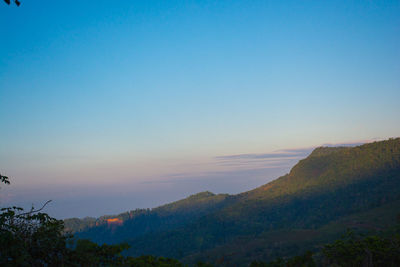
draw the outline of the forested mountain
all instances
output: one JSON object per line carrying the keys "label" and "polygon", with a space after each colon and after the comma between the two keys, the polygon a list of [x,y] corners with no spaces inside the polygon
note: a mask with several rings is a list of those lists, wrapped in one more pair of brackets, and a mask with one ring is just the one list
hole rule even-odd
{"label": "forested mountain", "polygon": [[138,209],[117,215],[113,216],[103,216],[97,219],[93,218],[88,218],[80,219],[74,218],[65,220],[66,231],[79,232],[75,235],[81,238],[87,238],[100,243],[118,243],[126,240],[127,236],[131,238],[143,235],[147,233],[151,233],[173,229],[187,224],[215,210],[219,210],[226,204],[227,194],[214,194],[210,192],[201,192],[184,199],[152,209]]}
{"label": "forested mountain", "polygon": [[197,194],[186,199],[150,210],[136,210],[116,216],[82,220],[70,219],[65,221],[67,228],[80,231],[76,236],[91,239],[99,243],[128,241],[131,247],[128,253],[132,255],[148,254],[173,257],[189,262],[194,262],[200,259],[215,263],[226,264],[232,263],[245,264],[255,259],[270,260],[278,256],[288,256],[300,253],[307,249],[315,249],[339,236],[349,227],[357,231],[373,231],[383,235],[389,234],[396,221],[396,217],[400,212],[400,138],[371,143],[356,147],[321,147],[314,150],[311,155],[294,166],[290,173],[256,189],[236,195],[217,195],[207,192]]}

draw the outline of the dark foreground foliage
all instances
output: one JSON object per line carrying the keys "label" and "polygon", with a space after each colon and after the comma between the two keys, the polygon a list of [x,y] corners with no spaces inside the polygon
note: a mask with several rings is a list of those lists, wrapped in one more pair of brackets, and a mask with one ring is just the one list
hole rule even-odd
{"label": "dark foreground foliage", "polygon": [[400,234],[392,238],[384,238],[374,235],[363,237],[357,237],[350,231],[345,237],[330,244],[325,246],[322,251],[325,259],[325,264],[328,265],[348,267],[353,266],[384,266],[391,267],[400,266]]}
{"label": "dark foreground foliage", "polygon": [[64,232],[64,228],[63,221],[55,219],[44,213],[32,211],[24,212],[21,208],[15,207],[1,209],[0,220],[0,266],[110,266],[174,266],[178,267],[183,266],[179,261],[162,257],[144,256],[135,258],[131,257],[126,257],[120,254],[130,246],[126,244],[110,245],[105,244],[99,245],[88,240],[74,240],[73,236]]}
{"label": "dark foreground foliage", "polygon": [[183,266],[179,261],[167,258],[150,256],[132,257],[126,257],[120,254],[130,246],[126,244],[110,245],[105,244],[99,245],[88,240],[74,240],[73,236],[64,232],[64,228],[63,221],[55,219],[43,213],[32,211],[24,213],[22,209],[17,207],[10,207],[1,210],[0,219],[0,266],[99,266],[171,266],[178,267]]}
{"label": "dark foreground foliage", "polygon": [[[64,222],[51,217],[48,214],[41,212],[42,208],[38,210],[32,209],[26,213],[21,207],[8,207],[0,209],[0,266],[75,266],[79,267],[104,266],[143,266],[147,267],[154,266],[166,266],[179,267],[184,266],[178,260],[166,258],[150,256],[130,257],[123,256],[122,252],[130,247],[126,243],[111,245],[104,244],[100,245],[86,239],[75,240],[72,235],[64,231]],[[8,177],[0,175],[1,182],[5,184],[9,184]]]}
{"label": "dark foreground foliage", "polygon": [[385,238],[375,235],[359,236],[350,231],[342,238],[324,246],[321,251],[315,252],[308,251],[302,255],[293,257],[286,260],[279,258],[270,262],[255,261],[250,264],[250,267],[314,267],[318,266],[345,267],[369,267],[376,266],[395,267],[400,266],[400,233],[391,238]]}

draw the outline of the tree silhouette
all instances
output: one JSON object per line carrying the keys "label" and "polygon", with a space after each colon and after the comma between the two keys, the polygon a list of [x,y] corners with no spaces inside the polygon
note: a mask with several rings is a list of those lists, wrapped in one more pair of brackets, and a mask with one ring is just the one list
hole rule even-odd
{"label": "tree silhouette", "polygon": [[[21,3],[17,0],[14,0],[15,4],[18,6],[20,6]],[[9,0],[4,0],[4,2],[6,2],[9,6],[11,3],[11,1]]]}
{"label": "tree silhouette", "polygon": [[[107,245],[108,244],[99,245],[89,240],[78,239],[74,239],[72,234],[65,231],[64,225],[63,221],[50,217],[48,214],[41,212],[50,201],[47,201],[41,208],[36,210],[33,207],[29,212],[24,212],[22,208],[14,206],[0,209],[0,266],[10,267],[15,266],[60,266],[83,267],[112,266],[125,266],[146,267],[150,266],[175,267],[183,267],[184,265],[177,260],[162,257],[146,256],[142,256],[136,258],[122,255],[123,251],[129,248],[127,243]],[[0,183],[10,184],[9,180],[7,176],[0,175]]]}
{"label": "tree silhouette", "polygon": [[8,177],[6,176],[4,176],[0,174],[0,182],[1,182],[5,184],[9,184],[10,183]]}

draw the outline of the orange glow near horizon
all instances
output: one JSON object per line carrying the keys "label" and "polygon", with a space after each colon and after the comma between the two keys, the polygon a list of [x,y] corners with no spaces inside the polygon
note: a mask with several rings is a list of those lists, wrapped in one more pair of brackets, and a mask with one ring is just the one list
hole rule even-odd
{"label": "orange glow near horizon", "polygon": [[123,220],[118,218],[109,218],[111,219],[107,219],[107,222],[110,226],[110,224],[115,225],[121,225],[123,224]]}

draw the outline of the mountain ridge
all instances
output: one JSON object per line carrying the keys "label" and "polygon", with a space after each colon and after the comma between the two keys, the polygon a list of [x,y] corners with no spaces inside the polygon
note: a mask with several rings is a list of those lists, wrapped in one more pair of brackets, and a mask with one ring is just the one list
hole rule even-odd
{"label": "mountain ridge", "polygon": [[[78,233],[79,237],[89,238],[98,242],[107,241],[115,242],[128,241],[132,246],[128,253],[133,255],[153,254],[190,260],[205,258],[219,248],[229,244],[235,248],[241,237],[256,239],[266,233],[288,229],[298,229],[305,232],[323,228],[323,226],[352,214],[357,214],[392,203],[399,203],[400,195],[400,138],[371,143],[355,147],[318,147],[306,158],[298,162],[289,173],[271,182],[249,191],[234,195],[221,194],[217,195],[210,192],[204,192],[148,211],[144,217],[130,217],[123,226],[112,231],[105,226],[95,226]],[[129,227],[139,229],[136,233],[129,233]]]}

